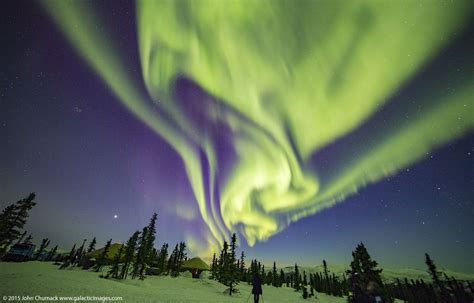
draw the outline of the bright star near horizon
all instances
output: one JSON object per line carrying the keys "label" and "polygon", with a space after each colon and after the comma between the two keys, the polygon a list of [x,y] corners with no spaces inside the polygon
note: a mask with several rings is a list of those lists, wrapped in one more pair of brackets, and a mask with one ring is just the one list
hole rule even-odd
{"label": "bright star near horizon", "polygon": [[112,217],[115,219],[119,218],[118,217],[118,215],[116,214]]}

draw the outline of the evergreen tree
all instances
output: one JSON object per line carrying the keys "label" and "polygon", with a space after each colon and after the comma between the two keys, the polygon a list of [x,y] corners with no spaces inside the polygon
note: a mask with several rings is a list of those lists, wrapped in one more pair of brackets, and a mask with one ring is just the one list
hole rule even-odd
{"label": "evergreen tree", "polygon": [[87,251],[87,253],[93,252],[91,251],[95,250],[96,241],[96,237],[94,237],[91,242],[90,241]]}
{"label": "evergreen tree", "polygon": [[157,215],[158,214],[154,213],[147,227],[144,228],[142,232],[142,236],[140,239],[139,245],[137,253],[136,265],[134,267],[134,271],[132,275],[132,278],[138,277],[142,281],[145,277],[145,270],[148,264],[150,263],[154,244],[156,231],[155,228],[156,223]]}
{"label": "evergreen tree", "polygon": [[274,260],[273,267],[271,277],[271,285],[275,287],[277,287],[279,283],[278,282],[278,277],[276,267],[276,263]]}
{"label": "evergreen tree", "polygon": [[310,288],[310,295],[308,296],[313,297],[314,295],[314,287],[315,283],[314,279],[314,275],[310,273],[309,279],[310,281],[309,280]]}
{"label": "evergreen tree", "polygon": [[304,270],[303,272],[303,278],[302,282],[303,286],[307,287],[306,286],[308,285],[307,280],[306,272]]}
{"label": "evergreen tree", "polygon": [[303,286],[303,291],[302,296],[305,300],[306,299],[308,298],[308,294],[307,287],[305,286]]}
{"label": "evergreen tree", "polygon": [[329,277],[329,272],[327,268],[327,263],[324,259],[323,261],[324,277],[323,288],[323,292],[329,294],[331,294],[331,285]]}
{"label": "evergreen tree", "polygon": [[148,225],[144,227],[139,240],[136,259],[133,265],[132,278],[133,279],[137,277],[142,281],[145,277],[145,270],[148,265],[151,261],[153,257],[153,253],[156,230],[155,227],[158,214],[154,213]]}
{"label": "evergreen tree", "polygon": [[176,244],[175,247],[172,252],[169,259],[168,260],[168,266],[167,266],[169,274],[174,277],[177,275],[176,271],[176,267],[178,258],[179,250],[178,244]]}
{"label": "evergreen tree", "polygon": [[11,204],[1,211],[0,216],[0,254],[7,249],[10,243],[21,236],[19,231],[15,230],[13,227],[13,223],[15,216],[16,209],[15,204]]}
{"label": "evergreen tree", "polygon": [[364,289],[368,282],[372,281],[377,282],[380,286],[382,283],[381,275],[382,269],[377,269],[377,262],[372,259],[363,243],[357,244],[356,250],[352,253],[353,257],[353,261],[351,263],[351,269],[357,274],[359,281],[363,284]]}
{"label": "evergreen tree", "polygon": [[68,255],[67,260],[69,263],[73,260],[76,250],[76,245],[74,242],[74,244],[70,251]]}
{"label": "evergreen tree", "polygon": [[350,302],[359,302],[363,296],[363,292],[362,290],[366,288],[368,282],[373,281],[382,287],[382,282],[381,275],[382,269],[377,269],[377,262],[372,259],[363,243],[360,243],[352,253],[353,259],[350,265],[351,269],[347,273],[351,274],[351,280],[353,287],[352,292],[352,296],[353,297],[349,298]]}
{"label": "evergreen tree", "polygon": [[218,268],[217,273],[218,281],[223,284],[226,284],[227,273],[225,272],[227,268],[226,267],[228,256],[228,242],[224,241],[222,250],[221,251],[217,265]]}
{"label": "evergreen tree", "polygon": [[181,269],[182,263],[186,260],[187,260],[186,246],[185,242],[180,242],[179,247],[179,256],[177,266],[179,272]]}
{"label": "evergreen tree", "polygon": [[156,267],[158,255],[158,251],[157,249],[153,247],[149,258],[149,262],[150,266],[155,265],[155,267]]}
{"label": "evergreen tree", "polygon": [[25,236],[27,233],[27,231],[24,231],[17,240],[15,244],[20,244],[23,240]]}
{"label": "evergreen tree", "polygon": [[56,253],[58,246],[56,245],[48,254],[47,259],[46,257],[46,261],[51,261],[54,257]]}
{"label": "evergreen tree", "polygon": [[300,276],[299,269],[296,263],[294,271],[295,269],[293,276],[293,289],[294,287],[295,291],[299,291],[301,289],[300,280]]}
{"label": "evergreen tree", "polygon": [[246,280],[249,284],[250,284],[254,275],[258,273],[257,262],[256,260],[251,260],[250,268],[245,272]]}
{"label": "evergreen tree", "polygon": [[110,278],[118,279],[119,277],[119,271],[120,263],[122,256],[124,245],[122,244],[117,252],[114,257],[114,260],[112,268],[109,271],[107,275],[107,277],[112,277]]}
{"label": "evergreen tree", "polygon": [[285,284],[285,275],[283,269],[280,269],[280,275],[278,283],[279,288],[280,286],[281,288],[284,282]]}
{"label": "evergreen tree", "polygon": [[32,244],[32,240],[33,238],[31,234],[29,234],[27,238],[24,240],[22,244]]}
{"label": "evergreen tree", "polygon": [[264,278],[264,284],[268,285],[272,285],[273,275],[272,271],[268,271],[266,274],[266,276]]}
{"label": "evergreen tree", "polygon": [[342,296],[342,293],[340,291],[340,284],[335,274],[333,272],[331,280],[331,291],[332,295],[337,296]]}
{"label": "evergreen tree", "polygon": [[235,291],[235,287],[239,282],[239,270],[237,266],[236,265],[236,248],[237,246],[236,241],[236,236],[235,232],[232,236],[231,241],[229,257],[226,265],[227,279],[226,279],[228,284],[225,285],[229,286],[229,295],[233,295],[231,294]]}
{"label": "evergreen tree", "polygon": [[437,268],[434,262],[431,258],[428,253],[425,253],[425,262],[428,267],[428,271],[431,276],[434,285],[436,285],[440,291],[443,297],[447,296],[445,295],[445,289],[439,277],[440,273],[440,272],[437,271]]}
{"label": "evergreen tree", "polygon": [[37,251],[34,256],[34,259],[38,259],[40,256],[50,243],[50,240],[47,238],[43,238],[39,249]]}
{"label": "evergreen tree", "polygon": [[164,243],[161,248],[158,254],[157,261],[157,267],[160,274],[161,274],[165,273],[167,269],[168,253],[168,243]]}
{"label": "evergreen tree", "polygon": [[320,273],[315,273],[314,276],[314,286],[316,291],[318,292],[322,292],[322,281],[321,277],[322,277]]}
{"label": "evergreen tree", "polygon": [[98,259],[96,260],[95,271],[95,272],[99,272],[99,271],[103,265],[105,265],[107,262],[107,254],[111,245],[112,239],[110,239],[106,244]]}
{"label": "evergreen tree", "polygon": [[342,294],[346,296],[347,296],[349,291],[348,288],[348,283],[345,275],[343,273],[342,289]]}
{"label": "evergreen tree", "polygon": [[187,258],[186,251],[186,246],[184,242],[180,242],[179,244],[176,244],[175,248],[172,253],[168,262],[169,270],[171,276],[176,277],[178,276],[181,269],[182,264],[186,259]]}
{"label": "evergreen tree", "polygon": [[74,244],[70,251],[68,256],[60,266],[59,269],[63,269],[68,267],[71,263],[74,257],[76,250],[76,244]]}
{"label": "evergreen tree", "polygon": [[75,255],[75,257],[72,263],[75,265],[83,258],[84,254],[84,246],[87,240],[88,239],[84,239],[82,244],[77,251]]}
{"label": "evergreen tree", "polygon": [[144,227],[140,236],[138,243],[138,247],[136,256],[135,261],[133,264],[132,275],[132,279],[134,279],[138,277],[141,281],[144,277],[142,270],[144,264],[146,264],[146,260],[148,245],[147,238],[148,240],[148,227]]}
{"label": "evergreen tree", "polygon": [[[142,267],[146,266],[146,265],[150,263],[153,256],[154,244],[156,237],[156,227],[157,213],[153,213],[152,218],[151,218],[148,226],[147,227],[147,232],[146,245],[147,245],[145,253],[145,261]],[[141,270],[143,273],[143,267],[142,270]]]}
{"label": "evergreen tree", "polygon": [[124,260],[124,264],[122,267],[120,275],[120,279],[126,279],[129,271],[130,266],[134,260],[135,253],[136,247],[140,232],[136,231],[129,239],[126,244],[126,247]]}
{"label": "evergreen tree", "polygon": [[240,259],[238,259],[236,265],[237,274],[239,277],[239,281],[240,279]]}
{"label": "evergreen tree", "polygon": [[211,264],[210,277],[212,279],[216,279],[217,277],[216,270],[217,272],[217,264],[216,255],[214,251],[212,262]]}
{"label": "evergreen tree", "polygon": [[10,244],[21,236],[20,230],[23,229],[24,226],[28,217],[28,213],[36,204],[34,201],[35,197],[35,193],[31,193],[28,197],[18,201],[17,202],[6,207],[0,214],[0,252],[5,251]]}
{"label": "evergreen tree", "polygon": [[241,253],[241,254],[239,266],[240,278],[240,280],[244,281],[245,279],[245,255],[243,250]]}

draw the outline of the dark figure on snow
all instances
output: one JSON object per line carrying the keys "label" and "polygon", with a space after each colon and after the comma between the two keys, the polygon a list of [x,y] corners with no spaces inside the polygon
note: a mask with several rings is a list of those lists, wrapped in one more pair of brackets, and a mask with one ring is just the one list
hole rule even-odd
{"label": "dark figure on snow", "polygon": [[379,287],[377,283],[373,281],[371,281],[367,284],[366,293],[367,297],[365,302],[370,303],[387,303],[387,301],[383,297],[379,290]]}
{"label": "dark figure on snow", "polygon": [[262,282],[260,276],[257,274],[256,273],[253,277],[252,284],[253,285],[252,289],[252,293],[254,296],[254,303],[259,303],[259,296],[263,294],[262,287]]}

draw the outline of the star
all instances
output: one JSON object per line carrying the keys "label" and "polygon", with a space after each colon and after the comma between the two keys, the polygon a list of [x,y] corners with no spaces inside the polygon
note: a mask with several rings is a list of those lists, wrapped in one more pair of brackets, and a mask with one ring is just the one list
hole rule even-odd
{"label": "star", "polygon": [[116,214],[112,217],[115,219],[119,218],[118,217],[118,215]]}

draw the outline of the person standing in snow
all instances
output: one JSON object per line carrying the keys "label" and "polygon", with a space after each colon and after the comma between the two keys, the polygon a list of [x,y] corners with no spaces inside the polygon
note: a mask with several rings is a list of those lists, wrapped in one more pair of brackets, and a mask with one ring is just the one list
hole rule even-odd
{"label": "person standing in snow", "polygon": [[387,302],[383,297],[379,290],[378,284],[374,281],[370,281],[367,285],[367,289],[366,296],[367,294],[366,302],[369,303],[387,303]]}
{"label": "person standing in snow", "polygon": [[260,277],[258,274],[254,274],[252,282],[252,293],[254,296],[254,303],[259,303],[259,299],[260,295],[263,295],[262,286],[262,282]]}

